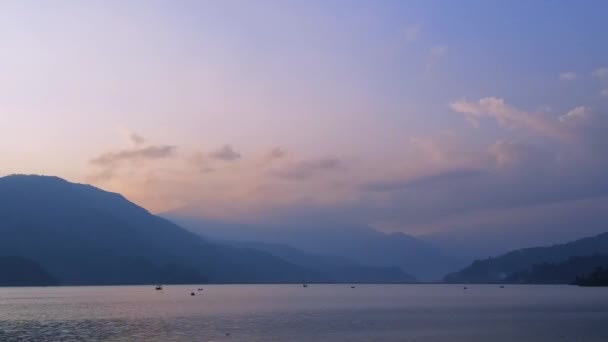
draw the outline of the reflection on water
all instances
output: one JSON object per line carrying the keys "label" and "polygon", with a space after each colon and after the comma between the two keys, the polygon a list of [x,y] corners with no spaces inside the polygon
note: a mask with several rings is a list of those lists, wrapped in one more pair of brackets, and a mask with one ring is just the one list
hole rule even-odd
{"label": "reflection on water", "polygon": [[[508,286],[504,289],[490,285],[469,286],[467,290],[455,285],[361,285],[354,289],[347,285],[312,285],[306,289],[296,285],[204,285],[204,291],[196,292],[197,286],[166,286],[164,291],[155,291],[153,286],[115,287],[0,288],[0,341],[382,341],[608,341],[608,289],[565,286]],[[193,290],[197,296],[189,296]]]}

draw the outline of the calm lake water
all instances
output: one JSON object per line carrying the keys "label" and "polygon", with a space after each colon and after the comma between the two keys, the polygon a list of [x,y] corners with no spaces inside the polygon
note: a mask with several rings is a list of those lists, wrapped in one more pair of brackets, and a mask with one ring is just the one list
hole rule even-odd
{"label": "calm lake water", "polygon": [[[466,291],[459,285],[358,285],[354,290],[348,285],[311,285],[307,288],[297,285],[205,285],[202,292],[195,291],[199,286],[166,286],[163,291],[155,291],[153,286],[26,288],[0,288],[0,341],[287,341],[533,341],[537,342],[574,341],[608,341],[608,288],[581,288],[570,286],[507,286],[503,289],[493,285],[470,285]],[[193,290],[197,296],[189,296]]]}

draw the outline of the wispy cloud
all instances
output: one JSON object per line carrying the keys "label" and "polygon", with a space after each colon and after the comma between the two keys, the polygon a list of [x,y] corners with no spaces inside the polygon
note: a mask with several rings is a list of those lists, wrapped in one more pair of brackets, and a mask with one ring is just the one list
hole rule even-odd
{"label": "wispy cloud", "polygon": [[126,161],[139,161],[160,159],[174,156],[178,147],[174,146],[168,145],[161,145],[159,146],[147,146],[138,148],[128,149],[116,152],[108,152],[101,155],[90,160],[90,163],[94,165],[107,166]]}
{"label": "wispy cloud", "polygon": [[303,180],[308,179],[317,174],[325,172],[332,172],[345,169],[345,166],[340,159],[333,157],[328,157],[324,158],[312,160],[307,160],[289,164],[281,170],[275,171],[275,175],[281,178],[293,180]]}
{"label": "wispy cloud", "polygon": [[439,184],[445,182],[450,182],[478,176],[483,172],[476,169],[454,169],[452,170],[446,170],[438,173],[427,175],[412,179],[405,180],[373,182],[364,184],[362,188],[364,191],[375,192],[383,192],[398,191]]}
{"label": "wispy cloud", "polygon": [[136,133],[131,133],[129,137],[132,143],[136,145],[140,145],[145,144],[146,141],[145,138],[140,135],[139,135]]}
{"label": "wispy cloud", "polygon": [[227,144],[220,148],[214,151],[213,151],[209,154],[210,158],[218,160],[227,161],[235,161],[241,158],[241,154],[234,150],[232,146]]}
{"label": "wispy cloud", "polygon": [[117,151],[112,151],[103,153],[89,160],[89,164],[95,168],[94,172],[85,177],[90,181],[95,182],[111,180],[116,177],[119,171],[123,166],[134,165],[140,168],[150,162],[160,160],[174,158],[177,154],[177,146],[169,145],[145,145],[147,139],[137,134],[129,132],[128,136],[134,147],[124,149]]}
{"label": "wispy cloud", "polygon": [[559,75],[560,80],[565,81],[571,81],[577,79],[577,75],[578,76],[575,72],[564,72]]}
{"label": "wispy cloud", "polygon": [[565,114],[559,117],[559,120],[563,122],[574,121],[586,120],[589,119],[592,114],[591,113],[590,109],[584,106],[579,106],[569,111]]}
{"label": "wispy cloud", "polygon": [[513,106],[507,104],[502,98],[492,97],[488,97],[473,101],[461,100],[450,103],[450,108],[454,111],[464,115],[473,125],[478,126],[481,118],[493,118],[501,125],[514,128],[523,128],[538,132],[544,135],[562,138],[567,138],[565,132],[560,128],[555,120],[542,113],[532,113],[521,110]]}
{"label": "wispy cloud", "polygon": [[594,77],[601,78],[608,78],[608,67],[600,67],[592,72],[592,74]]}

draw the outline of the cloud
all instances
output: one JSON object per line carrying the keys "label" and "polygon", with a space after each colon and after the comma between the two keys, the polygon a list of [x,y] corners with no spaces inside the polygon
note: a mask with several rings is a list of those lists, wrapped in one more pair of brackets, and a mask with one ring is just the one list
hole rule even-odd
{"label": "cloud", "polygon": [[608,67],[602,67],[593,71],[592,74],[594,77],[601,78],[607,78],[608,76]]}
{"label": "cloud", "polygon": [[192,166],[202,174],[215,172],[217,170],[211,165],[211,161],[206,154],[200,151],[198,151],[191,154],[188,158],[188,164]]}
{"label": "cloud", "polygon": [[85,177],[88,181],[95,182],[104,182],[112,180],[119,176],[121,168],[131,165],[135,165],[139,169],[144,170],[146,165],[150,162],[173,158],[177,155],[177,147],[172,145],[145,145],[146,141],[142,136],[129,132],[128,136],[134,147],[124,149],[117,151],[105,152],[89,160],[89,164],[96,169]]}
{"label": "cloud", "polygon": [[407,43],[408,42],[415,42],[418,38],[420,31],[419,27],[416,25],[412,25],[407,27],[406,27],[404,31],[404,37]]}
{"label": "cloud", "polygon": [[435,185],[456,180],[479,176],[483,172],[475,169],[454,169],[452,170],[446,170],[435,174],[427,175],[413,179],[401,181],[390,181],[388,182],[384,181],[367,183],[361,188],[365,191],[374,192],[386,192],[413,189],[417,187],[424,187],[430,185]]}
{"label": "cloud", "polygon": [[235,161],[241,158],[242,157],[240,153],[236,152],[230,145],[225,145],[218,149],[219,150],[214,151],[209,154],[210,158],[218,160],[227,161]]}
{"label": "cloud", "polygon": [[577,74],[574,72],[564,72],[559,75],[560,80],[565,81],[571,81],[576,79],[577,78]]}
{"label": "cloud", "polygon": [[129,136],[129,138],[134,145],[140,145],[145,144],[146,140],[141,136],[136,133],[131,133]]}
{"label": "cloud", "polygon": [[273,148],[268,155],[269,158],[272,159],[281,159],[285,157],[286,156],[286,152],[282,149],[278,148]]}
{"label": "cloud", "polygon": [[109,180],[115,177],[115,173],[114,168],[110,167],[106,167],[96,172],[89,174],[86,178],[88,182],[94,182],[92,183],[100,182],[104,182]]}
{"label": "cloud", "polygon": [[495,119],[500,125],[512,128],[524,128],[548,136],[564,139],[568,139],[568,133],[563,128],[559,126],[559,121],[552,118],[543,113],[532,113],[521,110],[505,103],[504,99],[495,97],[486,97],[476,101],[459,100],[451,103],[450,108],[454,111],[464,115],[474,126],[479,127],[479,120],[486,117]]}
{"label": "cloud", "polygon": [[[478,172],[453,173],[449,168],[426,177],[422,176],[418,182],[415,178],[413,187],[410,182],[380,183],[368,185],[367,190],[385,191],[384,203],[388,203],[382,218],[398,220],[403,227],[422,224],[430,228],[437,219],[449,223],[451,217],[474,212],[482,213],[491,210],[498,210],[608,196],[608,181],[604,175],[608,172],[608,156],[605,152],[608,147],[608,138],[604,133],[608,126],[608,119],[601,115],[594,114],[588,106],[578,106],[560,116],[551,117],[523,111],[507,104],[501,98],[483,98],[478,101],[458,101],[449,105],[452,109],[476,120],[485,117],[493,118],[502,125],[526,129],[532,132],[538,133],[518,139],[519,134],[507,139],[498,139],[487,147],[485,163],[483,155],[478,155]],[[571,136],[567,143],[554,140],[554,136]],[[459,154],[453,152],[447,156]]]}
{"label": "cloud", "polygon": [[580,106],[571,110],[565,114],[559,117],[559,120],[563,122],[571,122],[584,121],[589,120],[592,114],[589,108],[588,108],[584,106]]}
{"label": "cloud", "polygon": [[[179,153],[185,157],[165,163],[119,169],[117,165],[132,159],[143,158],[138,151],[148,145],[103,155],[97,158],[97,166],[106,165],[98,175],[133,190],[127,194],[152,208],[165,210],[180,207],[192,214],[235,220],[253,219],[263,221],[281,214],[286,225],[300,221],[288,208],[315,218],[321,212],[323,219],[367,225],[377,222],[390,222],[404,232],[428,232],[447,231],[473,225],[479,229],[491,230],[501,224],[486,218],[497,212],[519,213],[526,208],[599,197],[608,195],[608,181],[605,176],[608,171],[608,139],[604,133],[608,125],[597,107],[579,106],[560,113],[527,111],[511,104],[499,97],[486,97],[473,101],[461,100],[450,103],[450,108],[461,115],[457,116],[478,124],[478,129],[404,138],[397,154],[382,154],[376,163],[357,164],[355,158],[346,165],[344,157],[320,156],[304,158],[290,149],[288,154],[282,148],[265,148],[244,157],[228,144],[213,152],[203,151],[193,156],[195,151]],[[483,131],[486,120],[511,129]],[[227,164],[222,161],[239,159],[238,163]],[[554,139],[565,136],[574,138],[570,140]],[[154,171],[154,177],[145,177],[149,171]],[[516,226],[507,229],[521,230]]]}
{"label": "cloud", "polygon": [[292,180],[303,180],[308,179],[315,175],[325,172],[331,172],[345,169],[344,163],[340,159],[333,157],[324,158],[313,160],[309,160],[292,163],[280,170],[274,172],[275,175],[281,178]]}
{"label": "cloud", "polygon": [[172,157],[176,154],[177,146],[165,145],[156,146],[152,145],[153,146],[148,146],[130,149],[126,149],[118,152],[108,152],[101,155],[90,160],[90,164],[101,166],[107,166],[116,164],[121,162],[153,160]]}

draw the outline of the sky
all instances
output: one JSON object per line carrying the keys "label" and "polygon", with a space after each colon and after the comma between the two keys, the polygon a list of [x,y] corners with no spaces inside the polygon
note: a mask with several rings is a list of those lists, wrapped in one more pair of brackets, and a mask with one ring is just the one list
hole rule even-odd
{"label": "sky", "polygon": [[118,192],[155,213],[176,212],[194,216],[240,222],[287,222],[313,216],[368,225],[387,231],[398,231],[452,241],[480,234],[499,243],[507,236],[525,244],[583,236],[606,229],[608,202],[608,49],[606,1],[264,1],[25,1],[0,2],[0,174],[48,174]]}

